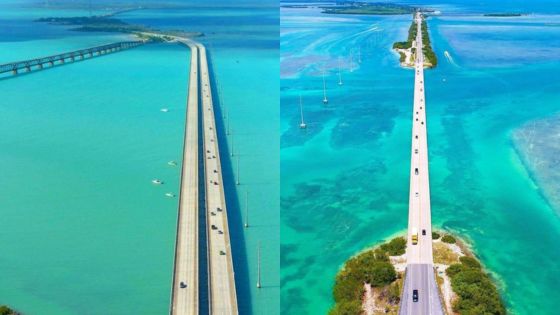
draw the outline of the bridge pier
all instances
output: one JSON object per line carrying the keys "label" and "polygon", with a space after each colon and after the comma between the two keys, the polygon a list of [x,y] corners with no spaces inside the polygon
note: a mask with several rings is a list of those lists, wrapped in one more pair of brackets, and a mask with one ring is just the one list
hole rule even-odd
{"label": "bridge pier", "polygon": [[18,75],[18,71],[19,70],[15,69],[13,70],[12,71],[13,76],[14,75]]}
{"label": "bridge pier", "polygon": [[39,64],[38,65],[39,69],[41,69],[42,70],[43,68],[43,64],[41,63]]}
{"label": "bridge pier", "polygon": [[65,59],[63,58],[60,59],[61,64],[64,64],[65,63]]}
{"label": "bridge pier", "polygon": [[54,61],[49,61],[49,65],[52,67],[54,67]]}
{"label": "bridge pier", "polygon": [[25,66],[26,72],[31,72],[31,67],[30,66],[26,66],[26,68]]}

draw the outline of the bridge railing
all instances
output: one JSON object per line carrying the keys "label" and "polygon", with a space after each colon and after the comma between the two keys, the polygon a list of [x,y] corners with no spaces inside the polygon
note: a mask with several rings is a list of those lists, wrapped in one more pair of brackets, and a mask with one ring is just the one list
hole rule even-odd
{"label": "bridge railing", "polygon": [[26,60],[22,61],[12,62],[0,65],[0,73],[3,73],[11,71],[16,71],[20,69],[28,69],[35,66],[40,66],[47,63],[53,63],[57,61],[63,61],[69,58],[83,57],[87,55],[93,56],[94,53],[106,52],[106,51],[114,49],[126,49],[136,47],[145,43],[144,41],[125,41],[83,49],[49,56]]}

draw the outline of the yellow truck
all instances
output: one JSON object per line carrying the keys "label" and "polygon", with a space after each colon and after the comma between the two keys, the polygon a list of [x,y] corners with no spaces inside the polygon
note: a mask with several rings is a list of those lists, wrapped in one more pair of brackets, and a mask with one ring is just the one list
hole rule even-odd
{"label": "yellow truck", "polygon": [[412,231],[412,244],[415,245],[418,243],[418,232],[417,228],[413,228]]}

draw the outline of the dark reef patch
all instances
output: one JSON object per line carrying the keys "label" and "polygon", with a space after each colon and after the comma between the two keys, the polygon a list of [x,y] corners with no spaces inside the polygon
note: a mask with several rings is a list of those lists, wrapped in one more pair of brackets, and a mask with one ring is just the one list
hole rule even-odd
{"label": "dark reef patch", "polygon": [[331,145],[338,148],[369,144],[379,139],[383,134],[390,133],[393,129],[395,124],[394,119],[399,115],[399,111],[395,107],[383,106],[384,105],[376,106],[368,104],[358,107],[346,107],[341,113],[341,117],[332,131],[331,138]]}

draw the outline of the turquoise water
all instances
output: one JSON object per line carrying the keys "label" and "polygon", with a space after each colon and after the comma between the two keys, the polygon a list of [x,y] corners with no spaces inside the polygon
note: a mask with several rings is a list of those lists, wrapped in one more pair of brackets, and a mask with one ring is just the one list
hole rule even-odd
{"label": "turquoise water", "polygon": [[[398,57],[389,49],[394,41],[405,39],[411,17],[323,16],[314,9],[281,9],[281,102],[282,294],[282,311],[291,314],[324,314],[332,305],[331,290],[335,274],[345,260],[357,252],[406,229],[408,205],[408,180],[413,72],[398,67]],[[433,225],[454,231],[469,241],[484,264],[497,280],[509,310],[515,314],[555,314],[556,284],[558,280],[560,221],[555,210],[550,207],[520,161],[512,145],[511,133],[529,120],[558,114],[559,58],[557,16],[540,14],[518,19],[482,19],[471,14],[480,8],[463,3],[438,3],[441,8],[449,8],[454,14],[429,19],[433,45],[440,61],[438,68],[426,72],[426,89],[430,158]],[[303,100],[307,129],[299,129],[299,94]],[[322,105],[322,68],[326,70],[328,105]],[[342,65],[343,86],[337,86],[338,63]],[[362,63],[356,61],[361,49]],[[444,57],[444,51],[448,51],[451,59]]]}
{"label": "turquoise water", "polygon": [[[0,288],[0,301],[28,314],[164,314],[168,311],[175,238],[177,199],[165,197],[166,192],[177,193],[180,169],[168,166],[167,161],[181,159],[189,54],[188,48],[170,44],[154,44],[50,70],[0,81],[0,91],[3,96],[0,106],[0,168],[2,172],[0,201],[4,227],[0,233],[0,277],[6,285]],[[279,310],[279,226],[278,77],[278,40],[269,23],[274,20],[274,10],[268,7],[250,7],[244,11],[246,26],[240,26],[238,37],[253,38],[249,43],[225,36],[210,25],[194,30],[210,32],[202,39],[209,49],[213,68],[221,86],[220,99],[227,108],[235,152],[234,159],[229,159],[230,136],[226,138],[222,128],[221,140],[240,312],[244,314],[277,314]],[[15,27],[0,32],[0,63],[127,39],[124,35],[69,32],[63,27],[31,23],[38,16],[86,14],[82,11],[26,10],[9,7],[7,24]],[[166,22],[175,29],[193,30],[187,18],[171,19],[180,11],[166,10],[127,12],[123,19],[146,18]],[[241,23],[239,9],[218,6],[205,8],[208,19],[231,16]],[[258,241],[261,245],[262,263],[262,289],[256,290],[256,254]],[[249,191],[249,229],[243,230],[245,191]],[[240,186],[235,185],[236,157],[240,156]],[[258,34],[248,34],[252,26],[263,25]],[[164,186],[151,185],[152,178],[165,180]],[[167,113],[159,112],[163,106],[171,110]]]}

